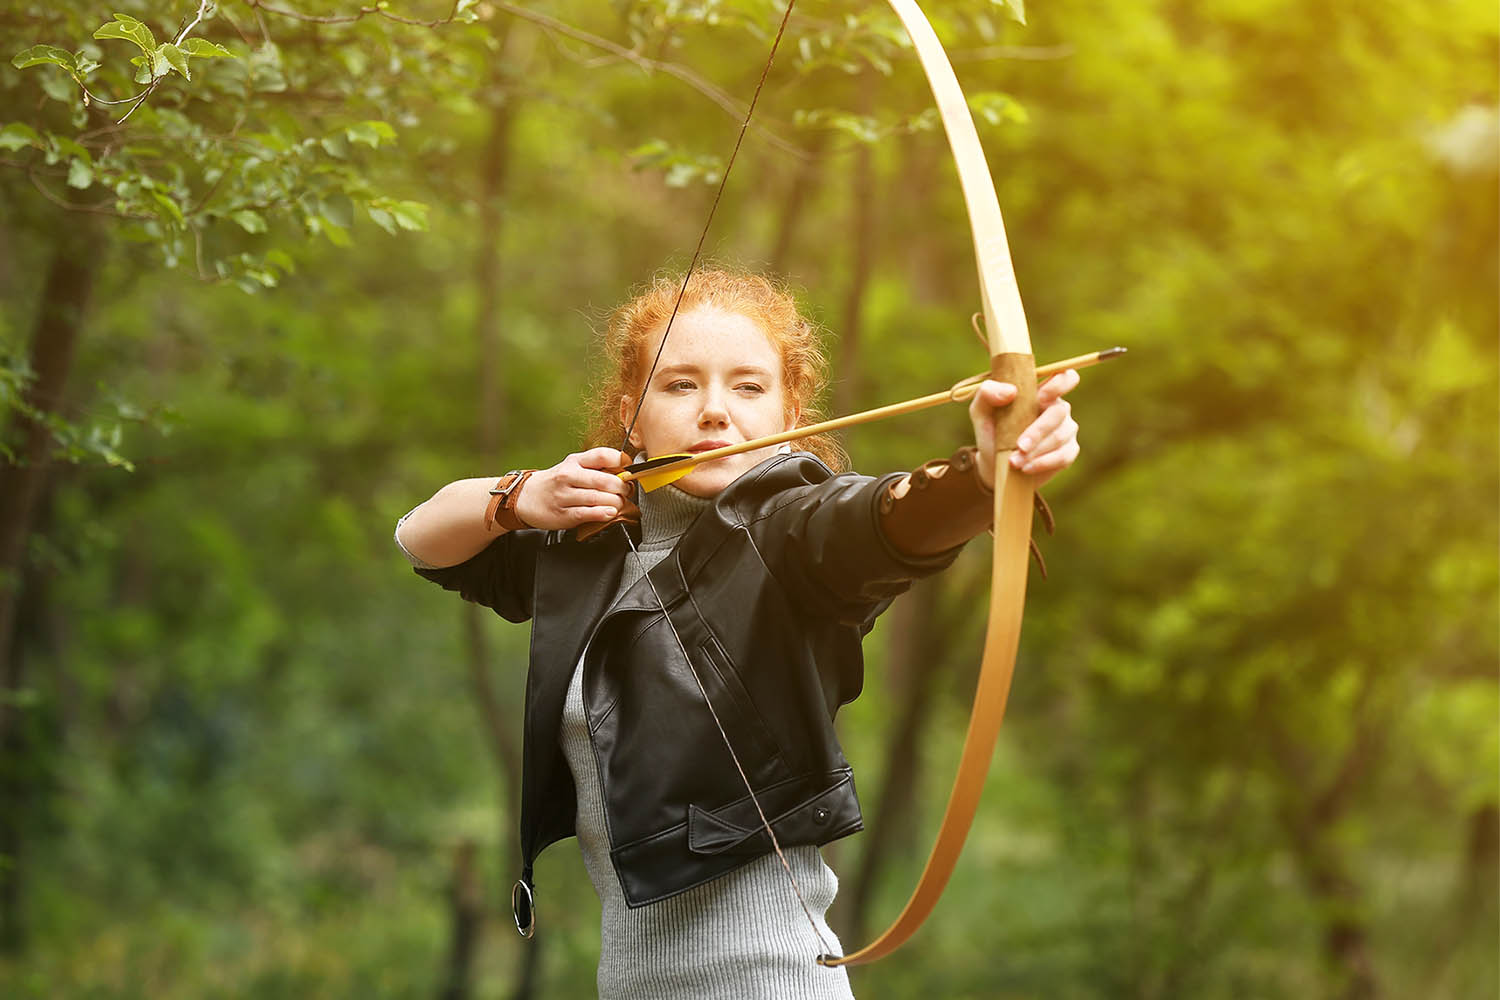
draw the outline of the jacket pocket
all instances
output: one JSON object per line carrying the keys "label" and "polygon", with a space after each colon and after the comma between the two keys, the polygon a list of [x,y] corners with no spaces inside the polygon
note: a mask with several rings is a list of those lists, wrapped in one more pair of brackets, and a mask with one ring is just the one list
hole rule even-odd
{"label": "jacket pocket", "polygon": [[771,840],[761,820],[762,809],[781,845],[822,844],[858,830],[862,822],[854,790],[852,773],[844,771],[818,777],[823,779],[838,778],[831,787],[818,780],[810,793],[810,780],[801,779],[757,791],[759,806],[748,795],[720,809],[709,810],[690,803],[688,813],[688,837],[690,850],[697,854],[757,856],[772,850]]}
{"label": "jacket pocket", "polygon": [[741,764],[752,779],[767,780],[776,775],[785,775],[786,770],[779,746],[727,657],[715,639],[710,637],[698,645],[699,661],[709,669],[697,671],[706,690],[710,705]]}

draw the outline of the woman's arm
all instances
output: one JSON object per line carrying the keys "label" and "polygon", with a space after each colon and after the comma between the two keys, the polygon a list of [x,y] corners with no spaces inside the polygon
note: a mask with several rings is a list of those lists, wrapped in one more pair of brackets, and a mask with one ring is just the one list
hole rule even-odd
{"label": "woman's arm", "polygon": [[[550,530],[569,529],[588,522],[606,521],[635,509],[628,497],[629,487],[606,469],[621,469],[630,459],[621,452],[610,448],[598,448],[570,455],[550,469],[535,471],[521,489],[513,509],[526,526]],[[399,522],[395,540],[415,563],[426,568],[448,567],[464,562],[479,553],[508,529],[485,518],[497,478],[485,477],[450,482]]]}
{"label": "woman's arm", "polygon": [[489,491],[497,482],[496,476],[460,480],[448,484],[398,522],[395,539],[414,564],[422,568],[442,568],[462,563],[480,552],[506,530],[502,526],[485,524],[485,513],[491,498]]}

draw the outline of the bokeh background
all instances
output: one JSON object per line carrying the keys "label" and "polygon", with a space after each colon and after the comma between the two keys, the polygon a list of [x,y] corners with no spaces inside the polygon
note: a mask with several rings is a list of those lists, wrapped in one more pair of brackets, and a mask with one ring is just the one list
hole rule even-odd
{"label": "bokeh background", "polygon": [[[582,997],[592,992],[599,910],[571,843],[549,849],[540,867],[540,935],[528,946],[508,927],[526,633],[414,577],[389,538],[396,518],[448,480],[552,463],[577,448],[598,320],[644,279],[689,259],[781,10],[762,0],[389,0],[224,0],[212,11],[193,0],[5,0],[0,10],[0,969],[5,997]],[[1043,544],[1052,579],[1033,582],[1013,701],[981,813],[952,886],[916,942],[853,979],[861,998],[1496,997],[1500,842],[1497,298],[1498,16],[1489,0],[1302,3],[1256,0],[929,0],[986,142],[1040,361],[1123,343],[1129,359],[1087,374],[1075,397],[1084,458],[1048,490],[1060,530]],[[883,4],[806,0],[796,9],[706,246],[717,259],[785,275],[829,334],[835,412],[934,391],[986,364],[968,324],[978,296],[963,207],[929,93],[895,20]],[[855,944],[895,913],[923,862],[954,767],[980,649],[987,557],[976,544],[950,573],[912,589],[868,640],[868,690],[839,720],[866,806],[867,830],[827,852],[843,881],[834,924]],[[849,434],[856,469],[881,473],[950,452],[966,435],[956,407]]]}

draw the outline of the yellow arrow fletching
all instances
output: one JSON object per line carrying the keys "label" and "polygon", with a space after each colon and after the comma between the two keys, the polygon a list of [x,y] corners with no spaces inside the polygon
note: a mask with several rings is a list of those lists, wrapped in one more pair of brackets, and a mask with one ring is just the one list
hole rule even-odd
{"label": "yellow arrow fletching", "polygon": [[676,482],[690,473],[697,466],[686,466],[657,473],[646,473],[639,477],[636,481],[644,492],[649,493],[661,487]]}
{"label": "yellow arrow fletching", "polygon": [[[689,474],[698,463],[686,464],[680,466],[674,465],[679,461],[696,457],[690,454],[673,454],[659,457],[626,469],[620,474],[621,478],[636,482],[643,492],[648,493],[677,481]],[[662,466],[661,471],[656,471],[655,466]]]}

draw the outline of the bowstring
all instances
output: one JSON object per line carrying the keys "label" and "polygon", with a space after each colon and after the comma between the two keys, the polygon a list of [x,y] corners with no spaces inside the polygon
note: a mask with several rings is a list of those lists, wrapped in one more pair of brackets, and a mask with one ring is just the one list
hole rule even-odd
{"label": "bowstring", "polygon": [[661,339],[645,378],[641,384],[637,405],[625,430],[620,451],[629,449],[630,436],[641,412],[648,386],[661,357],[673,324],[678,313],[691,277],[699,260],[715,214],[724,193],[730,173],[742,144],[759,98],[783,36],[796,0],[788,1],[768,56],[738,132],[734,146],[727,162],[705,223],[676,298]]}
{"label": "bowstring", "polygon": [[[642,382],[636,406],[625,429],[620,450],[626,451],[643,406],[647,388],[661,357],[690,281],[697,265],[728,180],[794,7],[796,0],[788,0],[766,61],[742,122],[705,222],[646,377]],[[775,832],[767,817],[745,769],[734,749],[720,718],[691,660],[639,551],[625,526],[622,522],[619,526],[659,606],[684,662],[698,689],[735,767],[741,778],[800,906],[824,955],[830,953],[830,949],[795,878]]]}

